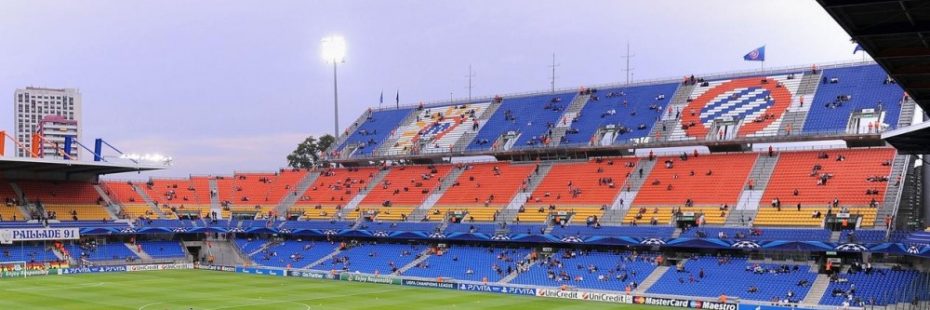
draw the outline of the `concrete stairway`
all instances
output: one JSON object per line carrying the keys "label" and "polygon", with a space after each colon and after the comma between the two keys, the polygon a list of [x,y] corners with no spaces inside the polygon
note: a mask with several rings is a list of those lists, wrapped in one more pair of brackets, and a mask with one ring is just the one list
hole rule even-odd
{"label": "concrete stairway", "polygon": [[488,106],[482,113],[478,118],[478,130],[473,131],[469,129],[469,130],[461,136],[451,148],[451,152],[461,152],[465,151],[470,144],[490,118],[499,108],[502,104],[502,102],[492,102]]}
{"label": "concrete stairway", "polygon": [[[393,146],[400,138],[402,134],[399,130],[395,130],[394,134],[387,137],[382,141],[372,153],[372,155],[381,156],[389,155],[390,151]],[[416,121],[416,117],[421,111],[414,109],[401,121],[397,124],[400,124],[395,128],[401,128],[410,124]]]}
{"label": "concrete stairway", "polygon": [[912,100],[908,100],[903,102],[901,108],[898,121],[896,128],[900,128],[908,126],[912,124],[916,107],[915,108],[916,103]]}
{"label": "concrete stairway", "polygon": [[71,257],[67,257],[66,255],[56,248],[52,246],[51,251],[54,254],[58,260],[63,261],[67,261],[72,264],[76,262]]}
{"label": "concrete stairway", "polygon": [[106,192],[99,184],[94,184],[93,186],[95,190],[107,205],[114,205],[116,204]]}
{"label": "concrete stairway", "polygon": [[431,249],[427,248],[420,253],[420,257],[415,259],[397,270],[396,272],[392,273],[392,275],[401,275],[408,270],[414,267],[418,264],[428,259],[431,255],[430,253]]}
{"label": "concrete stairway", "polygon": [[40,214],[45,214],[44,210],[43,210],[38,206],[34,204],[29,203],[28,198],[23,193],[22,189],[14,182],[8,182],[17,197],[19,198],[21,204],[18,208],[23,216],[21,219],[30,219],[33,212]]}
{"label": "concrete stairway", "polygon": [[325,151],[328,153],[330,153],[334,151],[344,143],[356,130],[361,125],[367,120],[368,112],[364,113],[361,113],[354,123],[351,124],[344,133],[339,135],[339,136],[334,142],[330,148]]}
{"label": "concrete stairway", "polygon": [[826,292],[829,285],[829,277],[824,274],[818,274],[815,280],[811,285],[811,287],[805,297],[801,302],[803,304],[809,304],[811,305],[818,304]]}
{"label": "concrete stairway", "polygon": [[280,243],[279,241],[270,241],[265,243],[260,247],[254,251],[250,253],[243,253],[250,257],[255,255],[265,250],[270,247]]}
{"label": "concrete stairway", "polygon": [[[603,214],[600,220],[601,224],[609,225],[614,224],[621,224],[622,221],[634,200],[639,190],[645,182],[656,164],[655,160],[649,160],[645,158],[639,160],[630,175],[622,186],[620,191],[609,208]],[[642,177],[639,176],[639,169],[643,170]]]}
{"label": "concrete stairway", "polygon": [[515,195],[514,196],[506,207],[501,210],[500,215],[497,219],[497,223],[510,223],[516,218],[520,208],[522,206],[526,203],[527,198],[531,196],[533,192],[542,181],[551,169],[553,164],[550,162],[543,162],[538,164],[538,172],[531,175],[526,186],[526,190],[520,192]]}
{"label": "concrete stairway", "polygon": [[669,266],[658,266],[655,270],[646,277],[637,287],[635,291],[640,293],[645,292],[659,280],[670,268]]}
{"label": "concrete stairway", "polygon": [[766,153],[761,153],[757,158],[745,182],[748,186],[749,180],[754,180],[754,186],[751,191],[748,187],[744,187],[736,206],[732,206],[725,222],[725,226],[743,226],[749,224],[749,219],[754,218],[758,211],[759,204],[780,156],[777,152],[774,156],[770,156]]}
{"label": "concrete stairway", "polygon": [[[520,274],[515,268],[512,272],[497,282],[497,283],[504,284],[508,283],[514,280]],[[534,268],[532,267],[542,260],[538,260],[533,262],[527,267],[530,268]],[[532,254],[527,254],[523,259],[529,261],[531,257]]]}
{"label": "concrete stairway", "polygon": [[295,186],[292,191],[288,192],[281,200],[276,207],[277,213],[282,216],[286,216],[287,212],[300,198],[302,194],[306,192],[309,187],[315,182],[321,173],[317,171],[313,171],[306,174]]}
{"label": "concrete stairway", "polygon": [[102,187],[98,184],[94,184],[93,187],[105,204],[104,208],[107,212],[111,219],[119,219],[118,215],[122,213],[122,206],[113,202],[113,201]]}
{"label": "concrete stairway", "polygon": [[801,105],[799,100],[792,103],[782,119],[781,125],[779,126],[778,135],[784,136],[789,134],[788,129],[790,128],[793,135],[801,132],[806,121],[809,110],[814,98],[814,95],[820,83],[821,76],[823,71],[822,70],[815,74],[808,72],[803,75],[799,84],[797,93],[795,94],[796,98],[803,96],[805,104]]}
{"label": "concrete stairway", "polygon": [[360,190],[353,199],[348,202],[343,209],[341,209],[337,215],[338,218],[343,218],[349,213],[358,207],[358,206],[364,199],[374,186],[378,186],[383,180],[389,172],[391,170],[383,169],[373,176],[373,178],[367,183],[365,187]]}
{"label": "concrete stairway", "polygon": [[[912,160],[910,155],[896,155],[892,163],[892,169],[887,186],[885,190],[885,196],[877,211],[874,224],[875,227],[884,227],[885,216],[894,216],[901,200],[901,195],[904,185],[903,181],[906,176],[905,174],[912,166]],[[897,181],[902,179],[902,183]]]}
{"label": "concrete stairway", "polygon": [[445,176],[440,184],[432,190],[430,194],[423,203],[411,212],[407,219],[408,222],[416,222],[422,220],[428,212],[449,188],[451,188],[458,178],[464,171],[464,169],[458,168],[454,168]]}
{"label": "concrete stairway", "polygon": [[153,259],[149,254],[145,252],[138,249],[135,245],[128,243],[124,243],[124,244],[128,249],[139,257],[144,261],[152,261]]}
{"label": "concrete stairway", "polygon": [[140,187],[135,184],[130,185],[135,191],[151,209],[154,213],[158,215],[159,218],[163,219],[167,218],[167,217],[156,204],[147,193],[147,192]]}
{"label": "concrete stairway", "polygon": [[[669,103],[665,110],[661,111],[660,121],[654,125],[648,136],[651,141],[667,141],[676,128],[678,128],[678,119],[675,118],[675,113],[673,112],[670,116],[668,112],[670,108],[672,111],[683,111],[688,103],[688,99],[693,92],[695,85],[680,85],[673,95]],[[664,125],[666,132],[662,131]]]}
{"label": "concrete stairway", "polygon": [[213,239],[209,239],[203,242],[200,253],[204,257],[212,255],[214,259],[213,263],[218,265],[235,266],[252,265],[253,263],[250,258],[237,247],[232,241]]}
{"label": "concrete stairway", "polygon": [[310,268],[318,266],[330,260],[335,256],[343,251],[337,248],[334,251],[327,255],[303,267],[305,269],[310,269]]}
{"label": "concrete stairway", "polygon": [[[208,181],[210,192],[211,213],[214,212],[222,218],[222,209],[220,205],[219,196],[219,192],[216,179],[211,177]],[[215,195],[211,193],[216,193]]]}
{"label": "concrete stairway", "polygon": [[832,242],[838,242],[841,236],[841,232],[839,231],[832,231],[831,234],[829,241]]}
{"label": "concrete stairway", "polygon": [[555,146],[559,145],[563,136],[565,135],[567,130],[571,127],[572,121],[589,101],[591,95],[576,95],[564,112],[553,129],[553,133],[550,145]]}

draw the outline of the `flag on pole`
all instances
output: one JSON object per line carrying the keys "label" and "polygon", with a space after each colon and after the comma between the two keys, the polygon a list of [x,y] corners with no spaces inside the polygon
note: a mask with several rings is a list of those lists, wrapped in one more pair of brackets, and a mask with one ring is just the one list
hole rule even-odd
{"label": "flag on pole", "polygon": [[380,94],[379,105],[379,107],[382,103],[383,105],[383,89]]}
{"label": "flag on pole", "polygon": [[861,45],[857,43],[854,49],[853,54],[855,54],[860,51],[864,51],[864,50]]}
{"label": "flag on pole", "polygon": [[400,108],[399,107],[399,90],[397,90],[395,100],[396,107]]}
{"label": "flag on pole", "polygon": [[751,51],[744,56],[744,60],[747,61],[764,61],[765,59],[765,47],[764,45],[760,47]]}

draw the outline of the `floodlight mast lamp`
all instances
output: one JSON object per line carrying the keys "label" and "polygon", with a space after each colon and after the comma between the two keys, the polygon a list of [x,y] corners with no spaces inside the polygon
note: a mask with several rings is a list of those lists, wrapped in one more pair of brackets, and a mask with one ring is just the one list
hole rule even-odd
{"label": "floodlight mast lamp", "polygon": [[339,136],[338,103],[337,64],[345,61],[346,45],[344,38],[337,35],[322,38],[322,56],[325,61],[332,63],[333,67],[334,102],[334,137],[338,138]]}

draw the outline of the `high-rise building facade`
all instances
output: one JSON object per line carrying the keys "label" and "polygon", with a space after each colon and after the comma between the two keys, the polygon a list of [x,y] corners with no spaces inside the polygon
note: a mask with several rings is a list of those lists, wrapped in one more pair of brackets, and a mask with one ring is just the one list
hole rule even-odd
{"label": "high-rise building facade", "polygon": [[[81,95],[78,89],[61,89],[30,87],[15,90],[14,99],[14,117],[15,139],[22,147],[17,147],[15,152],[18,157],[32,157],[31,151],[33,147],[33,136],[38,132],[42,132],[44,138],[40,147],[42,156],[46,158],[62,158],[65,136],[73,136],[76,141],[81,135]],[[74,143],[69,151],[71,159],[78,159],[78,146]]]}

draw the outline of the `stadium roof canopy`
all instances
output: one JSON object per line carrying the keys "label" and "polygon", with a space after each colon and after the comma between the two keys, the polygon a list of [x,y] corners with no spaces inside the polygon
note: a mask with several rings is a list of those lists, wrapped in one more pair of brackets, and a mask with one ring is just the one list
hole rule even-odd
{"label": "stadium roof canopy", "polygon": [[6,157],[0,159],[0,172],[3,178],[10,179],[49,180],[77,180],[84,181],[96,179],[100,175],[118,173],[158,170],[166,167],[161,165],[125,163],[91,162],[53,159],[19,158]]}
{"label": "stadium roof canopy", "polygon": [[[895,1],[883,0],[817,0],[820,4],[853,39],[860,44],[865,51],[894,78],[903,89],[926,111],[930,111],[930,1],[900,0]],[[918,153],[928,153],[930,141],[930,126],[922,124],[896,130],[882,135],[887,141],[903,152]]]}

